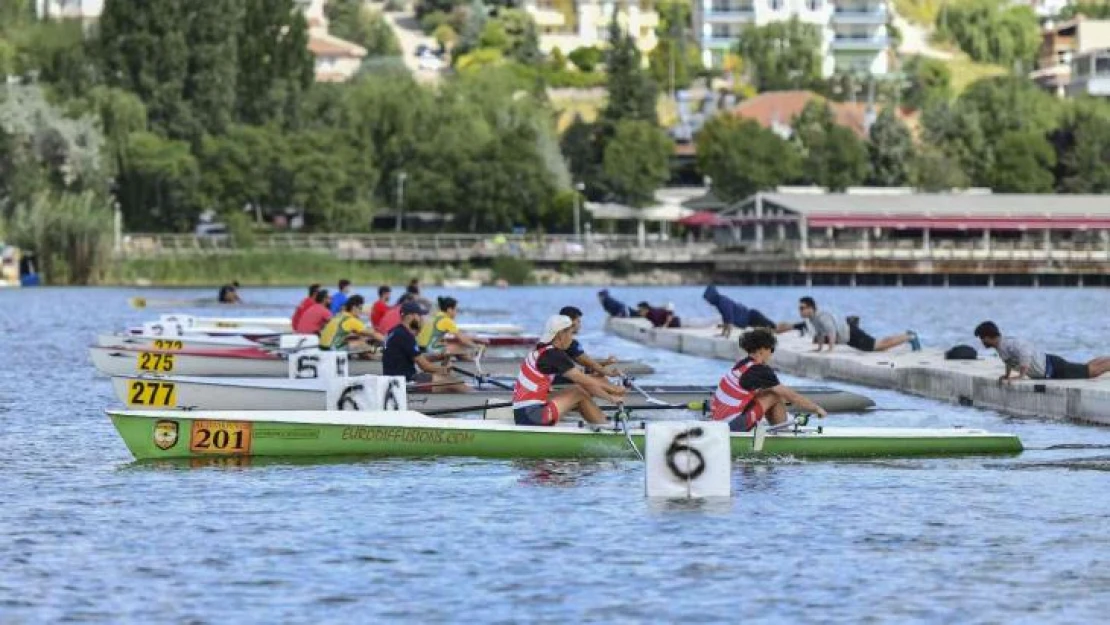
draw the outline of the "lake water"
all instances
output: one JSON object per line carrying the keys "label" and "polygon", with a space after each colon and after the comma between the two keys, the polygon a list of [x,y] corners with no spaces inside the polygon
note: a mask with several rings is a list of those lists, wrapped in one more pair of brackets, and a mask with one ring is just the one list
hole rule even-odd
{"label": "lake water", "polygon": [[[445,622],[738,622],[1101,622],[1110,607],[1110,433],[1108,429],[1025,419],[864,388],[882,409],[866,415],[833,416],[834,424],[931,427],[957,424],[1018,433],[1029,450],[1017,457],[831,462],[780,460],[736,463],[733,473],[735,497],[724,505],[654,504],[644,498],[639,461],[513,462],[466,459],[398,460],[171,469],[135,464],[102,410],[115,402],[108,381],[94,372],[85,351],[96,332],[122,328],[154,313],[129,309],[126,298],[211,296],[210,290],[40,289],[0,293],[0,622]],[[810,289],[821,304],[863,316],[863,327],[877,335],[915,328],[927,345],[975,344],[970,329],[987,318],[1054,351],[1079,358],[1110,351],[1110,292],[1104,290]],[[542,320],[564,304],[578,305],[588,314],[583,343],[593,352],[648,360],[673,383],[714,383],[726,363],[648,350],[604,334],[593,288],[523,288],[458,292],[463,305],[508,311],[490,321],[522,323],[537,333]],[[710,316],[693,288],[614,289],[626,301],[672,302],[688,318]],[[775,318],[790,315],[803,288],[726,289]],[[287,314],[303,293],[292,289],[245,289],[246,299],[275,306],[243,315]]]}

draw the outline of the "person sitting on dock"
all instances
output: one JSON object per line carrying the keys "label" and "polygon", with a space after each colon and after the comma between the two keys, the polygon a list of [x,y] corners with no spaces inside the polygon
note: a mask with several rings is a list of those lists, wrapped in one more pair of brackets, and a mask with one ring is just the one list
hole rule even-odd
{"label": "person sitting on dock", "polygon": [[625,318],[632,316],[630,308],[627,305],[611,296],[607,289],[598,292],[599,301],[602,307],[610,317]]}
{"label": "person sitting on dock", "polygon": [[242,302],[238,292],[240,285],[238,281],[234,281],[230,284],[225,284],[219,289],[217,301],[221,304],[241,304]]}
{"label": "person sitting on dock", "polygon": [[315,296],[320,288],[321,284],[313,284],[308,287],[308,294],[306,298],[299,303],[291,317],[291,326],[295,332],[301,315],[315,303]]}
{"label": "person sitting on dock", "polygon": [[357,294],[347,298],[342,311],[331,319],[320,333],[320,349],[358,349],[362,351],[370,347],[369,341],[380,343],[384,337],[373,329],[367,327],[360,319],[365,298]]}
{"label": "person sitting on dock", "polygon": [[[571,345],[574,335],[574,322],[566,315],[555,315],[548,319],[538,345],[525,359],[515,382],[512,401],[515,422],[519,425],[550,426],[556,424],[562,415],[573,410],[579,412],[586,421],[597,424],[606,423],[605,415],[591,398],[596,397],[612,403],[619,403],[626,393],[625,389],[609,383],[603,378],[590,376],[575,367],[574,363],[565,350]],[[557,376],[564,376],[575,385],[553,393],[552,388]]]}
{"label": "person sitting on dock", "polygon": [[[984,321],[977,326],[974,331],[975,336],[980,339],[984,347],[995,349],[999,357],[1005,363],[1005,371],[999,381],[1008,382],[1026,377],[1034,379],[1087,379],[1096,378],[1110,371],[1110,356],[1098,357],[1086,363],[1077,363],[1068,361],[1057,355],[1043,352],[1029,342],[1009,336],[1003,338],[997,325],[991,321]],[[1010,377],[1013,370],[1018,372],[1017,377]]]}
{"label": "person sitting on dock", "polygon": [[335,315],[339,314],[344,308],[346,302],[349,296],[351,282],[347,279],[339,279],[337,286],[337,290],[332,296],[331,312]]}
{"label": "person sitting on dock", "polygon": [[333,316],[330,310],[330,296],[327,289],[318,289],[313,297],[313,305],[306,310],[297,320],[293,326],[293,332],[300,334],[315,334],[319,335]]}
{"label": "person sitting on dock", "polygon": [[827,346],[830,352],[836,344],[844,344],[864,352],[882,352],[909,342],[913,351],[918,351],[922,348],[916,332],[910,330],[905,333],[877,339],[860,329],[858,317],[851,316],[842,318],[827,310],[818,310],[816,302],[812,297],[806,296],[799,299],[799,311],[802,317],[812,324],[817,346],[815,351],[820,352],[823,346]]}
{"label": "person sitting on dock", "polygon": [[454,297],[440,297],[438,301],[439,312],[434,315],[431,321],[423,327],[417,339],[420,346],[427,353],[441,353],[447,351],[446,335],[452,334],[459,344],[465,347],[476,348],[489,342],[482,339],[471,337],[461,332],[455,321],[458,303]]}
{"label": "person sitting on dock", "polygon": [[804,324],[777,323],[771,320],[757,309],[747,307],[721,294],[714,285],[708,285],[703,294],[703,299],[712,306],[716,308],[721,317],[721,336],[726,337],[730,336],[733,327],[742,328],[768,328],[780,333],[804,327]]}
{"label": "person sitting on dock", "polygon": [[[615,357],[611,356],[599,362],[587,355],[577,339],[573,338],[571,343],[565,351],[568,356],[590,374],[608,377],[620,376],[620,372],[611,367],[618,361]],[[565,306],[558,313],[571,319],[573,324],[573,335],[576,337],[581,330],[582,324],[583,312],[575,306]],[[556,380],[556,383],[567,383],[563,380]]]}
{"label": "person sitting on dock", "polygon": [[453,377],[449,366],[432,364],[434,360],[445,360],[447,355],[425,355],[417,344],[417,334],[421,331],[422,317],[428,311],[415,301],[409,301],[401,306],[401,323],[397,324],[385,337],[382,362],[383,374],[387,376],[404,376],[408,382],[416,384],[411,390],[423,392],[442,393],[456,393],[467,392],[471,389],[465,384]]}
{"label": "person sitting on dock", "polygon": [[779,381],[775,372],[769,365],[777,343],[776,335],[766,328],[757,328],[740,335],[739,346],[748,355],[735,364],[721,379],[710,403],[712,419],[729,423],[730,431],[745,432],[754,428],[760,419],[766,418],[770,425],[779,425],[787,421],[786,404],[791,404],[795,408],[816,413],[822,418],[828,415],[824,409]]}
{"label": "person sitting on dock", "polygon": [[677,328],[681,327],[681,319],[675,315],[673,311],[662,307],[654,307],[646,302],[641,302],[637,304],[635,316],[646,318],[652,323],[653,327]]}

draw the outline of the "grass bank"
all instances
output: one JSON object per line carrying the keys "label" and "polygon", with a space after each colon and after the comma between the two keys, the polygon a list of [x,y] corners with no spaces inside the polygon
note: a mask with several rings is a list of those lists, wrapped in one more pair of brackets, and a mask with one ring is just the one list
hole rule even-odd
{"label": "grass bank", "polygon": [[334,284],[339,278],[347,278],[358,284],[400,284],[414,277],[431,278],[423,267],[414,273],[413,268],[405,268],[397,265],[347,261],[334,258],[331,254],[307,252],[244,251],[233,254],[175,256],[135,259],[119,259],[111,261],[102,283],[107,285],[210,286],[237,280],[243,285],[256,286],[301,286],[312,283]]}

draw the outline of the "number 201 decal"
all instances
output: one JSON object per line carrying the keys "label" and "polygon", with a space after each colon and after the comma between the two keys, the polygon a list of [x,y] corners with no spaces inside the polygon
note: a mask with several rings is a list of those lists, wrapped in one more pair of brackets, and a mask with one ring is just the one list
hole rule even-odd
{"label": "number 201 decal", "polygon": [[143,380],[133,380],[128,383],[127,401],[129,405],[166,407],[175,406],[177,402],[175,384],[170,382],[147,381]]}
{"label": "number 201 decal", "polygon": [[174,354],[140,352],[137,357],[137,366],[140,371],[155,372],[172,372],[174,368]]}
{"label": "number 201 decal", "polygon": [[252,444],[252,424],[248,422],[237,422],[197,420],[193,422],[190,439],[190,452],[208,454],[244,455],[250,453]]}

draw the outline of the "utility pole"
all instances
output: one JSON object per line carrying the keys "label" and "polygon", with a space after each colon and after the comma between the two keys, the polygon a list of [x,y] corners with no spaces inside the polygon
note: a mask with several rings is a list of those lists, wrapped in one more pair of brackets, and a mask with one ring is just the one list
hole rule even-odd
{"label": "utility pole", "polygon": [[403,230],[404,208],[404,185],[407,175],[404,171],[397,172],[397,189],[396,208],[397,214],[395,231],[399,233]]}
{"label": "utility pole", "polygon": [[574,231],[576,240],[581,241],[581,221],[580,217],[581,195],[585,188],[584,183],[579,182],[574,185],[575,192],[574,197]]}

